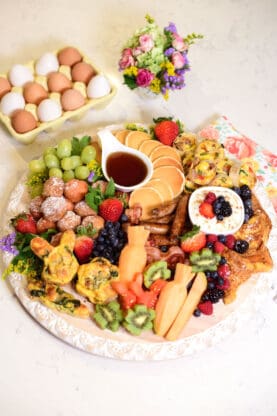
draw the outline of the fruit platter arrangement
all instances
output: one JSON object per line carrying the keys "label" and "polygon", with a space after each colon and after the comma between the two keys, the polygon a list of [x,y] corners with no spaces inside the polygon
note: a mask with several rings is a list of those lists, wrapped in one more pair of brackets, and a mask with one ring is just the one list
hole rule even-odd
{"label": "fruit platter arrangement", "polygon": [[[61,140],[56,147],[46,148],[41,157],[30,162],[28,172],[17,198],[16,215],[8,221],[9,232],[1,240],[0,246],[8,263],[4,275],[23,282],[20,290],[28,304],[42,305],[41,316],[48,308],[57,316],[76,323],[77,328],[89,327],[103,353],[103,340],[114,339],[117,332],[128,342],[124,344],[125,352],[134,344],[146,343],[148,333],[153,345],[177,344],[185,338],[187,328],[196,322],[216,314],[218,309],[227,307],[234,302],[242,286],[253,276],[272,270],[273,260],[267,245],[272,227],[271,219],[263,207],[256,192],[256,174],[249,159],[237,161],[228,157],[223,146],[213,137],[202,137],[185,130],[182,123],[169,117],[155,119],[152,126],[147,127],[134,124],[109,128],[117,140],[128,148],[137,150],[147,156],[153,165],[153,174],[149,181],[130,192],[119,191],[113,177],[104,176],[101,164],[101,148],[97,137],[84,136]],[[122,180],[124,185],[132,185],[132,171],[128,167]],[[52,331],[67,341],[67,336],[52,327]],[[83,344],[81,348],[93,351],[93,347]],[[72,330],[71,339],[77,334]]]}

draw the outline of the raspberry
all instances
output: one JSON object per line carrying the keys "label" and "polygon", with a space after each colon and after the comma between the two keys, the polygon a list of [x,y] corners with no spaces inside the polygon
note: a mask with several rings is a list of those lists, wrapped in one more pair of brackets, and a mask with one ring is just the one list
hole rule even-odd
{"label": "raspberry", "polygon": [[207,238],[207,242],[211,242],[213,243],[217,241],[218,239],[217,235],[213,234],[208,234],[206,238]]}
{"label": "raspberry", "polygon": [[228,264],[221,264],[223,265],[219,265],[217,271],[220,277],[225,278],[229,276],[231,272]]}
{"label": "raspberry", "polygon": [[203,314],[207,315],[211,315],[213,312],[213,306],[212,302],[208,300],[209,301],[202,302],[198,304],[198,310],[200,310]]}
{"label": "raspberry", "polygon": [[210,204],[212,204],[216,199],[216,195],[212,192],[208,192],[204,200],[204,202],[206,202]]}
{"label": "raspberry", "polygon": [[219,254],[223,253],[223,252],[225,249],[225,245],[222,243],[218,241],[217,240],[214,244],[213,251],[214,249],[214,252]]}
{"label": "raspberry", "polygon": [[234,247],[236,240],[234,236],[232,235],[227,235],[226,238],[225,243],[226,247],[232,250]]}

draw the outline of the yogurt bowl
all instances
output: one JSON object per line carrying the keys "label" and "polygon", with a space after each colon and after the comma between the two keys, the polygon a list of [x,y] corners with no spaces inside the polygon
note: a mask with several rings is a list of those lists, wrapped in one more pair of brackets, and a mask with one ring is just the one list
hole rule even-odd
{"label": "yogurt bowl", "polygon": [[104,175],[107,180],[113,178],[116,189],[125,192],[130,192],[146,184],[151,179],[153,172],[153,166],[151,160],[143,153],[138,150],[131,148],[120,143],[114,135],[108,130],[108,129],[104,129],[97,132],[100,142],[102,150],[101,166]]}
{"label": "yogurt bowl", "polygon": [[[202,231],[208,234],[225,234],[223,235],[233,234],[240,229],[244,221],[244,207],[241,198],[232,190],[228,188],[213,186],[205,186],[194,191],[191,195],[188,206],[189,216],[192,223],[199,226]],[[205,197],[209,192],[213,192],[217,197],[222,196],[230,203],[232,210],[232,215],[223,218],[223,220],[217,220],[216,216],[212,218],[207,218],[199,213],[199,206],[204,201]]]}

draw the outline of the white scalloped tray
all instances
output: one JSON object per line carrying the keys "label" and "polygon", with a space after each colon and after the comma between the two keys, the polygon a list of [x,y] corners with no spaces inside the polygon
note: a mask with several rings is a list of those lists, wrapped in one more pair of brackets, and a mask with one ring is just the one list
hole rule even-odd
{"label": "white scalloped tray", "polygon": [[[89,319],[84,320],[68,316],[49,309],[37,301],[32,300],[25,289],[26,285],[25,279],[21,274],[12,273],[9,277],[10,283],[19,301],[35,320],[55,336],[75,347],[93,354],[116,359],[127,360],[160,360],[173,359],[194,354],[209,347],[213,346],[225,339],[249,321],[261,307],[266,298],[271,291],[277,258],[277,223],[275,213],[262,185],[258,183],[256,191],[264,207],[270,216],[273,224],[273,228],[268,243],[275,265],[272,272],[253,275],[239,290],[237,300],[229,305],[225,305],[221,302],[215,305],[214,315],[210,316],[192,317],[184,330],[180,339],[173,342],[166,341],[150,332],[145,332],[139,337],[134,337],[122,329],[115,333],[107,330],[101,330]],[[9,233],[8,220],[23,210],[28,199],[23,177],[11,194],[6,210],[2,217],[4,233]],[[10,262],[12,256],[5,253],[3,258],[6,265]]]}

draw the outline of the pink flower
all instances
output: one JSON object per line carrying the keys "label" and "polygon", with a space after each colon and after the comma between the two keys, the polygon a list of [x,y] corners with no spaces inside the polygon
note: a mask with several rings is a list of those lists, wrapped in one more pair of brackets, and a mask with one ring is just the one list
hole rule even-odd
{"label": "pink flower", "polygon": [[171,59],[173,64],[176,69],[180,69],[184,66],[186,61],[184,57],[180,52],[177,51],[173,53]]}
{"label": "pink flower", "polygon": [[139,69],[138,72],[138,74],[136,78],[136,84],[141,87],[148,87],[153,79],[154,78],[154,74],[153,74],[149,71],[146,69]]}
{"label": "pink flower", "polygon": [[127,48],[123,50],[122,53],[121,60],[120,58],[119,65],[120,69],[122,70],[133,65],[134,65],[134,59],[132,55],[132,50],[131,48]]}
{"label": "pink flower", "polygon": [[139,41],[140,45],[139,50],[140,48],[143,52],[147,52],[149,51],[153,48],[154,44],[154,42],[152,36],[148,34],[144,34],[139,37]]}
{"label": "pink flower", "polygon": [[263,154],[266,158],[267,162],[272,166],[276,168],[277,166],[277,156],[270,152],[266,150],[263,150]]}
{"label": "pink flower", "polygon": [[211,126],[208,126],[204,128],[199,132],[199,136],[204,139],[217,140],[219,140],[219,133],[217,129]]}
{"label": "pink flower", "polygon": [[174,33],[172,34],[174,38],[172,42],[172,45],[176,50],[181,52],[189,50],[188,49],[188,45],[184,42],[183,38],[176,33]]}
{"label": "pink flower", "polygon": [[224,143],[224,145],[227,151],[235,156],[239,159],[243,159],[244,158],[253,156],[256,152],[256,148],[257,146],[255,142],[254,142],[250,139],[244,136],[240,136],[242,137],[227,137]]}

